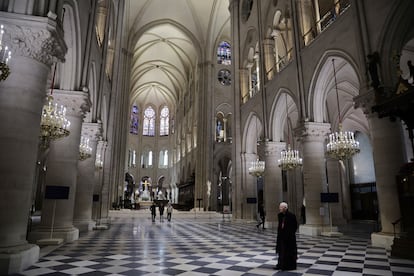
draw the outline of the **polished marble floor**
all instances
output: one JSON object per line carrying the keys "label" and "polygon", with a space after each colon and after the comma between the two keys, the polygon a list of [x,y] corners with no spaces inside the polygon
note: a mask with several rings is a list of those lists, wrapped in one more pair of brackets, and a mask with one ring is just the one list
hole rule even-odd
{"label": "polished marble floor", "polygon": [[109,230],[98,230],[82,235],[79,240],[61,246],[45,255],[35,264],[19,275],[178,275],[182,276],[213,275],[233,276],[242,275],[387,275],[414,275],[414,261],[392,258],[387,250],[371,247],[369,239],[360,236],[344,236],[340,238],[312,237],[298,235],[298,269],[293,271],[277,271],[272,268],[276,265],[275,244],[276,232],[272,229],[257,229],[254,222],[236,222],[213,214],[198,216],[173,214],[172,222],[156,220],[152,222],[148,213],[121,213],[113,215]]}

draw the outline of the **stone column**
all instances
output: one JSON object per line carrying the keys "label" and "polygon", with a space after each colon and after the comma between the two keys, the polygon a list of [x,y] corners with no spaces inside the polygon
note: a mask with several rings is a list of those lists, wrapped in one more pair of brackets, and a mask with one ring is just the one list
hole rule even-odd
{"label": "stone column", "polygon": [[252,83],[252,71],[253,63],[249,62],[246,67],[247,67],[247,77],[248,90],[249,98],[246,99],[246,101],[254,96],[254,93]]}
{"label": "stone column", "polygon": [[319,235],[322,231],[324,220],[320,213],[320,208],[323,207],[320,200],[320,192],[326,192],[325,150],[325,144],[326,136],[330,131],[330,124],[310,122],[305,122],[294,131],[298,134],[296,136],[301,140],[303,151],[303,168],[304,190],[304,197],[306,201],[306,225],[300,225],[299,232],[306,235],[315,236]]}
{"label": "stone column", "polygon": [[248,219],[253,220],[256,218],[257,210],[257,204],[251,203],[247,203],[247,198],[257,198],[257,177],[249,174],[249,169],[251,166],[251,162],[255,161],[259,157],[254,153],[244,153],[243,156],[245,168],[244,173],[245,171],[244,178],[244,184],[241,188],[236,196],[237,196],[242,208],[240,216],[241,219]]}
{"label": "stone column", "polygon": [[[317,31],[317,34],[320,34],[321,32],[320,12],[319,9],[319,0],[313,0],[314,9],[315,15],[315,19]],[[337,1],[339,0],[334,0]]]}
{"label": "stone column", "polygon": [[274,142],[266,141],[260,149],[264,154],[260,156],[265,156],[265,162],[264,191],[264,198],[266,214],[266,227],[273,228],[277,226],[277,216],[279,212],[278,206],[283,200],[282,175],[281,170],[278,166],[278,160],[280,156],[280,152],[286,147],[286,144],[282,142]]}
{"label": "stone column", "polygon": [[266,38],[263,43],[264,48],[265,68],[266,72],[263,72],[266,74],[267,80],[272,80],[276,72],[275,69],[275,53],[274,49],[276,49],[275,46],[276,45],[275,40],[270,38]]}
{"label": "stone column", "polygon": [[[274,50],[274,66],[275,74],[277,71],[278,73],[280,69],[279,58],[278,40],[278,39],[281,35],[279,30],[274,29],[271,34],[272,38],[273,38]],[[288,50],[287,48],[286,51]]]}
{"label": "stone column", "polygon": [[300,7],[301,16],[302,32],[302,36],[304,40],[305,45],[308,45],[314,38],[316,34],[314,32],[313,11],[312,4],[312,0],[304,0],[299,2],[295,1],[294,4],[299,3]]}
{"label": "stone column", "polygon": [[261,74],[263,74],[266,72],[261,72],[261,67],[262,69],[261,62],[262,62],[261,57],[259,52],[256,52],[254,56],[255,66],[257,68],[253,69],[256,71],[256,84],[254,93],[256,93],[260,92],[261,88],[264,84],[261,83]]}
{"label": "stone column", "polygon": [[91,157],[78,162],[78,178],[76,186],[76,190],[74,214],[74,225],[78,228],[80,232],[84,232],[92,230],[95,224],[92,220],[92,206],[96,202],[93,202],[94,186],[96,181],[95,178],[95,166],[96,156],[97,140],[101,132],[101,124],[97,123],[83,123],[82,128],[82,137],[87,137],[89,140],[89,144],[92,149]]}
{"label": "stone column", "polygon": [[99,199],[98,203],[94,204],[93,207],[95,211],[97,221],[96,222],[97,225],[107,224],[109,221],[110,196],[109,185],[109,181],[108,179],[109,175],[108,170],[109,172],[109,161],[106,153],[107,151],[107,142],[100,140],[97,145],[97,159],[100,158],[101,162],[100,164],[96,164],[98,169],[95,175],[95,179],[96,181],[94,187],[94,194],[99,195]]}
{"label": "stone column", "polygon": [[333,159],[327,159],[326,165],[327,175],[327,181],[329,188],[329,192],[338,192],[339,196],[339,202],[337,203],[331,204],[332,216],[335,224],[346,224],[347,220],[351,220],[351,210],[350,189],[350,185],[346,173],[347,169],[345,167],[347,162],[340,161]]}
{"label": "stone column", "polygon": [[227,118],[223,118],[223,141],[226,142],[227,142]]}
{"label": "stone column", "polygon": [[[371,239],[373,246],[383,247],[390,250],[393,243],[394,236],[393,231],[394,231],[392,223],[401,217],[398,194],[396,179],[396,175],[399,173],[400,167],[404,164],[402,142],[400,121],[393,122],[388,118],[379,119],[377,114],[371,112],[372,108],[375,104],[375,93],[372,89],[367,93],[355,98],[355,107],[361,107],[366,115],[368,120],[373,150],[373,156],[375,168],[376,184],[377,194],[379,207],[381,226],[381,232],[371,234]],[[401,232],[398,224],[397,226],[397,233]]]}
{"label": "stone column", "polygon": [[239,70],[240,74],[240,85],[241,95],[241,99],[243,103],[247,102],[249,94],[250,88],[249,82],[250,80],[249,75],[249,71],[245,68]]}
{"label": "stone column", "polygon": [[52,20],[45,18],[26,16],[27,21],[11,13],[0,12],[0,22],[5,25],[5,32],[3,36],[3,44],[9,46],[12,52],[12,58],[9,63],[10,74],[6,80],[0,82],[0,136],[0,239],[0,275],[11,274],[20,272],[37,261],[39,256],[39,247],[26,241],[26,234],[29,218],[38,149],[41,113],[45,98],[45,89],[52,60],[56,58],[63,59],[66,48],[63,38],[63,33]]}
{"label": "stone column", "polygon": [[46,186],[58,186],[69,187],[69,194],[68,199],[44,199],[42,209],[41,223],[37,229],[29,233],[29,241],[36,241],[48,239],[53,228],[53,239],[62,239],[67,242],[77,240],[79,236],[79,230],[73,226],[73,221],[74,207],[76,191],[76,186],[78,171],[79,148],[83,115],[90,109],[90,103],[88,93],[81,91],[71,91],[55,90],[54,95],[55,101],[60,105],[67,106],[67,117],[70,122],[70,134],[66,137],[52,142],[50,146],[50,150],[47,162],[48,166],[48,170],[46,174]]}

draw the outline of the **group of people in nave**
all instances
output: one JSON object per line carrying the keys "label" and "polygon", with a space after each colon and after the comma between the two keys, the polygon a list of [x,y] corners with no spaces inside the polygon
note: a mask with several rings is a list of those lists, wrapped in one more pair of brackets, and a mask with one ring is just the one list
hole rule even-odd
{"label": "group of people in nave", "polygon": [[[278,256],[278,262],[274,269],[279,270],[295,270],[297,266],[297,252],[296,233],[298,226],[296,215],[288,211],[288,204],[285,202],[281,202],[279,206],[278,223],[276,243],[276,253]],[[266,213],[263,204],[259,204],[259,212],[260,222],[256,225],[258,229],[262,224],[262,228],[265,229],[265,219]],[[157,210],[157,206],[154,201],[150,208],[152,222],[155,222]],[[160,217],[160,222],[164,222],[164,214],[165,208],[164,204],[159,204],[158,209]],[[167,215],[167,219],[170,223],[171,220],[173,207],[169,202],[166,207]]]}
{"label": "group of people in nave", "polygon": [[[155,202],[153,202],[153,203],[150,207],[151,216],[152,218],[152,222],[155,222],[156,214],[156,208],[157,206]],[[167,219],[169,222],[171,221],[173,208],[171,203],[168,203],[166,208],[167,212]],[[161,222],[165,221],[164,220],[164,214],[165,208],[164,204],[159,204],[158,209],[159,209],[160,221]]]}

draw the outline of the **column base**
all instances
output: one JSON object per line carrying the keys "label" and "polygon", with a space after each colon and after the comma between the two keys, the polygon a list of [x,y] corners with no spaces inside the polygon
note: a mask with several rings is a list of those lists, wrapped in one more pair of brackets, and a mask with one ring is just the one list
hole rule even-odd
{"label": "column base", "polygon": [[394,235],[390,233],[378,232],[376,233],[372,233],[371,236],[371,240],[372,246],[384,248],[388,250],[391,250],[391,248],[394,242]]}
{"label": "column base", "polygon": [[342,233],[335,231],[332,231],[328,232],[321,232],[320,236],[321,234],[321,236],[330,237],[342,237],[343,235]]}
{"label": "column base", "polygon": [[93,230],[105,230],[109,229],[109,226],[104,224],[99,224],[101,225],[95,225],[93,228]]}
{"label": "column base", "polygon": [[26,244],[26,245],[14,247],[2,248],[0,246],[0,275],[5,275],[17,273],[21,272],[35,263],[39,260],[40,249],[37,245],[33,244]]}
{"label": "column base", "polygon": [[318,236],[322,235],[323,232],[325,236],[338,236],[338,234],[342,234],[338,232],[338,228],[336,226],[330,227],[331,226],[315,225],[310,225],[304,224],[306,225],[300,225],[299,228],[299,234],[303,235],[314,236]]}
{"label": "column base", "polygon": [[78,228],[80,233],[84,233],[85,232],[91,231],[95,225],[95,222],[91,220],[74,220],[74,222],[73,223],[76,228]]}
{"label": "column base", "polygon": [[107,224],[105,225],[110,225],[111,222],[110,217],[105,217],[107,218],[96,219],[95,222],[96,225]]}
{"label": "column base", "polygon": [[50,229],[37,229],[29,233],[29,237],[28,239],[30,242],[37,243],[37,241],[42,240],[52,240],[63,239],[64,242],[70,242],[79,239],[79,231],[77,228],[73,227],[74,228],[56,229],[53,232],[52,238],[50,234]]}

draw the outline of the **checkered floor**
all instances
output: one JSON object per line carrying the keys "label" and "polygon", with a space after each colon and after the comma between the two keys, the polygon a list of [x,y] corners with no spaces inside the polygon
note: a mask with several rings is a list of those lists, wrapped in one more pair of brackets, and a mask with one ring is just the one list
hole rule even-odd
{"label": "checkered floor", "polygon": [[272,269],[276,263],[275,248],[275,231],[271,229],[257,230],[254,223],[223,221],[220,217],[198,219],[174,217],[171,222],[152,222],[148,215],[141,217],[122,217],[113,219],[109,230],[97,230],[84,235],[78,240],[72,243],[63,245],[42,258],[38,262],[19,275],[186,275],[221,275],[225,276],[242,275],[414,275],[414,261],[392,258],[386,250],[372,247],[368,239],[347,236],[336,238],[298,236],[298,269],[293,271],[277,271]]}

